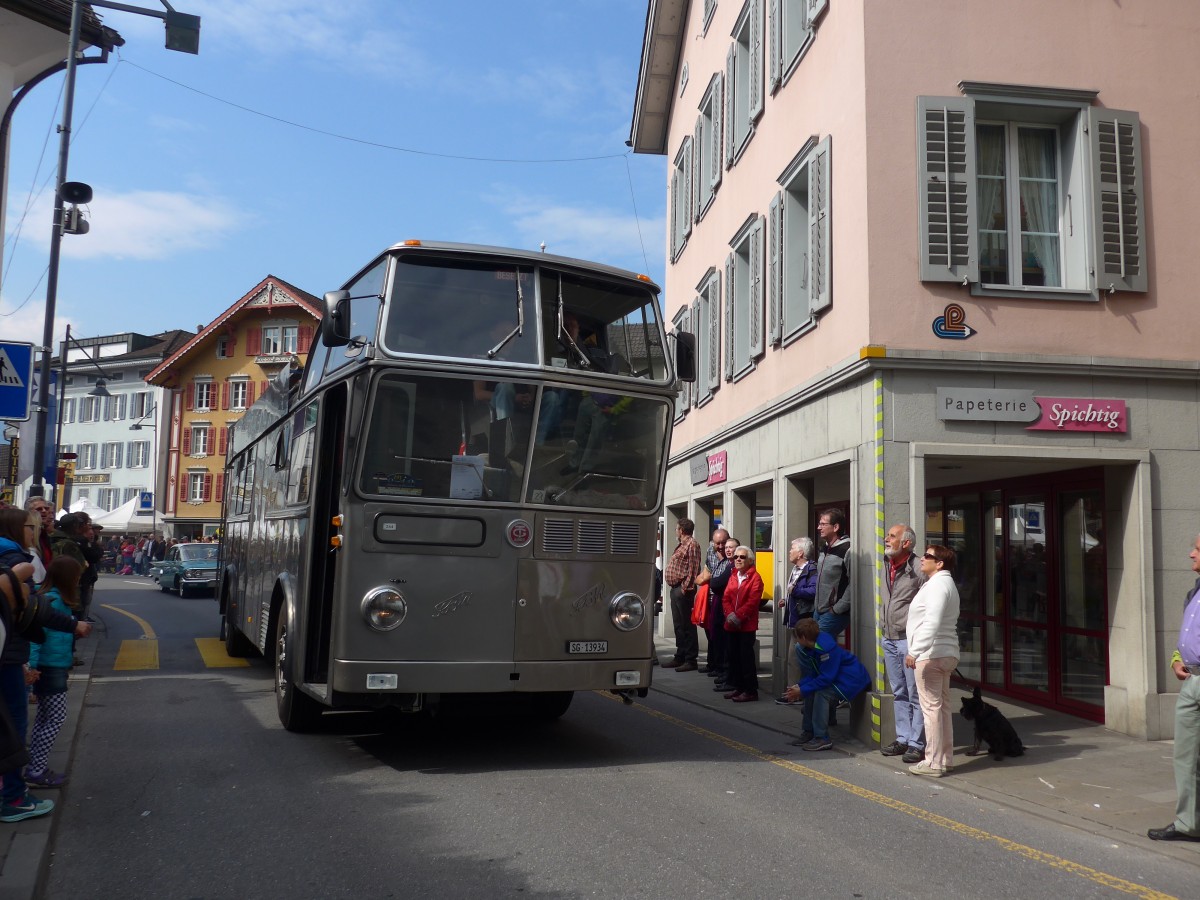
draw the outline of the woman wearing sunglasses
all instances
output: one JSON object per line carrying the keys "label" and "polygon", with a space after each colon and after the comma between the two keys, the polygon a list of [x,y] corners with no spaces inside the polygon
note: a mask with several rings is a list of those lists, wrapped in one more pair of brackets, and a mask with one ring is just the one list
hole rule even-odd
{"label": "woman wearing sunglasses", "polygon": [[920,561],[921,572],[927,579],[910,604],[907,625],[908,654],[905,659],[905,666],[915,669],[918,695],[926,730],[926,759],[908,768],[912,774],[939,778],[953,768],[953,740],[952,711],[949,707],[950,678],[957,666],[960,653],[957,630],[961,600],[952,576],[956,555],[949,547],[935,545],[928,547]]}
{"label": "woman wearing sunglasses", "polygon": [[754,656],[754,640],[758,625],[758,613],[764,589],[763,581],[754,567],[755,558],[753,549],[743,545],[735,548],[733,555],[733,572],[723,594],[724,625],[726,633],[728,674],[727,683],[731,690],[722,696],[735,702],[752,702],[758,700],[757,666]]}

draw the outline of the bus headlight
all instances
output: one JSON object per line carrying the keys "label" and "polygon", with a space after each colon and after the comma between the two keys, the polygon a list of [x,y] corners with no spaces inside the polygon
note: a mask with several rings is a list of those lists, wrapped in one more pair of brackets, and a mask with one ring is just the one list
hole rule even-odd
{"label": "bus headlight", "polygon": [[363,599],[361,606],[362,613],[368,624],[374,629],[385,632],[393,630],[403,622],[407,612],[407,604],[403,596],[392,587],[376,587],[367,592]]}
{"label": "bus headlight", "polygon": [[627,632],[635,630],[642,624],[645,618],[645,604],[641,597],[631,592],[620,592],[609,602],[609,612],[612,622],[617,629]]}

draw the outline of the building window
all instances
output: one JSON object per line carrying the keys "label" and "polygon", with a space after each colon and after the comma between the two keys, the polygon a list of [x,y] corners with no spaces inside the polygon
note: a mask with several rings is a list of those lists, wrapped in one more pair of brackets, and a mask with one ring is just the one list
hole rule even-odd
{"label": "building window", "polygon": [[831,194],[830,173],[830,137],[818,143],[815,137],[810,139],[780,176],[779,181],[783,188],[772,201],[769,213],[770,231],[768,253],[768,339],[772,346],[793,337],[831,304],[829,247]]}
{"label": "building window", "polygon": [[720,315],[720,297],[721,275],[715,268],[708,271],[697,286],[697,297],[692,306],[692,332],[695,336],[697,349],[697,375],[693,389],[695,406],[703,405],[719,387],[721,370],[720,347],[721,320]]}
{"label": "building window", "polygon": [[97,505],[106,510],[111,511],[117,507],[120,503],[120,489],[116,488],[100,488],[97,492]]}
{"label": "building window", "polygon": [[298,325],[286,325],[281,327],[282,334],[281,347],[281,352],[287,352],[296,353],[298,349]]}
{"label": "building window", "polygon": [[125,420],[128,403],[128,395],[124,394],[115,394],[106,399],[104,416],[105,420],[112,421]]}
{"label": "building window", "polygon": [[209,499],[207,485],[211,483],[211,476],[202,471],[187,473],[187,502],[196,504],[205,502]]}
{"label": "building window", "polygon": [[144,468],[149,466],[150,445],[150,441],[131,441],[128,446],[128,463],[130,468]]}
{"label": "building window", "polygon": [[693,209],[693,169],[692,162],[693,156],[692,137],[685,137],[675,158],[671,182],[671,235],[672,259],[677,258],[686,245],[687,239],[691,232]]}
{"label": "building window", "polygon": [[726,261],[725,276],[726,285],[725,340],[726,380],[733,380],[750,369],[754,361],[763,351],[763,283],[762,272],[764,219],[757,214],[751,214],[730,243],[732,250]]}
{"label": "building window", "polygon": [[237,380],[229,382],[229,394],[230,398],[229,409],[234,410],[242,410],[248,407],[248,390],[249,382],[246,380]]}
{"label": "building window", "polygon": [[212,452],[210,435],[212,429],[206,424],[192,426],[190,430],[190,455],[194,457],[203,457],[208,455]]}
{"label": "building window", "polygon": [[703,11],[703,29],[705,34],[717,7],[717,0],[704,0]]}
{"label": "building window", "polygon": [[96,422],[101,421],[103,410],[103,398],[92,396],[85,396],[80,399],[80,412],[79,421],[82,423]]}
{"label": "building window", "polygon": [[216,344],[216,357],[220,359],[231,358],[233,355],[232,345],[232,340],[228,335],[217,337]]}
{"label": "building window", "polygon": [[64,424],[71,424],[75,422],[75,416],[76,400],[72,398],[63,400],[63,420]]}
{"label": "building window", "polygon": [[97,460],[97,446],[95,443],[79,444],[77,455],[77,468],[82,469],[95,469]]}
{"label": "building window", "polygon": [[118,468],[122,467],[122,460],[124,445],[118,442],[109,442],[101,445],[101,468],[107,469]]}
{"label": "building window", "polygon": [[763,58],[761,42],[762,22],[761,0],[746,0],[732,33],[733,40],[727,56],[725,97],[726,163],[732,165],[741,154],[752,135],[752,125],[761,113],[763,106],[762,90]]}
{"label": "building window", "polygon": [[694,146],[695,162],[694,176],[696,184],[696,219],[701,218],[711,202],[720,183],[723,170],[722,153],[723,76],[719,73],[713,76],[700,105],[700,114],[697,122]]}
{"label": "building window", "polygon": [[976,294],[1056,296],[1063,294],[1147,290],[1143,179],[1139,116],[1133,112],[1094,107],[1095,92],[963,82],[964,97],[918,97],[918,115],[921,216],[920,276],[924,280],[970,284]]}
{"label": "building window", "polygon": [[266,355],[271,355],[280,354],[282,347],[282,327],[277,325],[263,327],[261,333],[261,354]]}
{"label": "building window", "polygon": [[[690,405],[692,384],[687,382],[682,382],[675,400],[675,420],[679,421],[685,416]],[[690,332],[691,310],[685,306],[677,312],[673,319],[673,329],[674,333]]]}
{"label": "building window", "polygon": [[209,410],[215,407],[215,384],[210,381],[197,381],[195,384],[194,409],[199,410]]}
{"label": "building window", "polygon": [[148,415],[152,405],[150,399],[150,392],[146,391],[139,391],[132,394],[131,409],[131,417],[135,419],[141,419]]}
{"label": "building window", "polygon": [[778,0],[770,6],[770,52],[771,64],[770,85],[772,92],[785,83],[811,44],[816,31],[818,21],[828,8],[829,0]]}
{"label": "building window", "polygon": [[122,505],[138,498],[141,492],[146,489],[143,487],[128,487],[123,490],[121,502]]}

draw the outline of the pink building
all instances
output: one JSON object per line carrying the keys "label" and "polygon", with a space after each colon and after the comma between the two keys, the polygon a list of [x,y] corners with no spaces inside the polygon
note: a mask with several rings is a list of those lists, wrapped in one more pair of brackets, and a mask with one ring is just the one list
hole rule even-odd
{"label": "pink building", "polygon": [[1098,720],[1119,731],[1152,739],[1171,735],[1176,685],[1167,668],[1191,574],[1187,553],[1200,527],[1200,495],[1190,478],[1200,467],[1200,366],[1187,322],[1200,181],[1188,177],[1200,139],[1200,118],[1191,114],[1200,77],[1200,5],[1188,0],[969,3],[950,0],[650,0],[631,136],[634,151],[668,156],[667,315],[698,338],[702,376],[681,395],[667,486],[668,520],[689,515],[702,531],[719,518],[739,537],[777,552],[764,580],[783,591],[788,538],[815,534],[818,511],[836,505],[848,512],[854,557],[851,644],[869,661],[876,646],[876,576],[886,524],[911,522],[921,543],[947,543],[959,553],[961,671],[986,689]]}

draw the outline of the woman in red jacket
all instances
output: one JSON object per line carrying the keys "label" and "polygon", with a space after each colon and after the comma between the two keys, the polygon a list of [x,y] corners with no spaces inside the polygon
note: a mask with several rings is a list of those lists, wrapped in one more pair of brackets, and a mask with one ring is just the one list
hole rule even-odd
{"label": "woman in red jacket", "polygon": [[727,659],[729,670],[727,681],[732,690],[723,696],[735,702],[750,702],[758,700],[757,664],[754,655],[755,633],[758,627],[759,609],[764,590],[763,582],[754,565],[754,551],[746,546],[738,546],[733,553],[734,570],[723,594],[724,627],[727,634]]}

